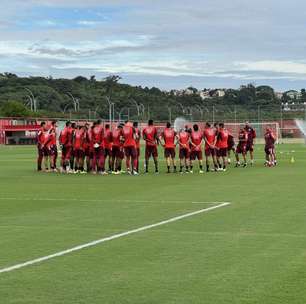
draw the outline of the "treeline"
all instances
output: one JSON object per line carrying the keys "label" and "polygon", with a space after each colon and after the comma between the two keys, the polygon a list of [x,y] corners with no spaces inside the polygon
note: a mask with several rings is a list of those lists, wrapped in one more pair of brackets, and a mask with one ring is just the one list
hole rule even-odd
{"label": "treeline", "polygon": [[[259,116],[258,111],[261,111],[270,118],[278,117],[282,102],[293,101],[286,94],[279,99],[271,86],[255,86],[250,84],[239,89],[230,89],[224,90],[224,96],[220,97],[210,96],[204,99],[200,96],[198,89],[189,88],[188,93],[174,91],[166,92],[155,87],[151,88],[124,84],[119,76],[113,75],[98,81],[94,75],[89,78],[81,76],[71,79],[54,79],[50,77],[22,77],[9,73],[0,74],[0,116],[41,116],[71,118],[97,118],[108,119],[110,104],[113,104],[115,119],[146,119],[151,118],[161,121],[172,119],[178,116],[186,116],[193,119],[212,119],[219,115],[228,120],[233,120],[234,116],[240,119],[253,119],[249,115]],[[306,102],[306,92],[302,89],[299,99],[295,101],[301,103]]]}

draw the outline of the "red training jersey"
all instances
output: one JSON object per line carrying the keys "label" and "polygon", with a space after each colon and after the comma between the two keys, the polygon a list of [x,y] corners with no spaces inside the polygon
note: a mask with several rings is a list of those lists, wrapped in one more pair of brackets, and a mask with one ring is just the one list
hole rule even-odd
{"label": "red training jersey", "polygon": [[165,144],[165,148],[175,148],[175,142],[176,132],[171,128],[165,128],[161,135],[164,140]]}
{"label": "red training jersey", "polygon": [[122,134],[122,129],[116,128],[112,133],[113,146],[120,147],[122,146],[121,138]]}
{"label": "red training jersey", "polygon": [[188,149],[189,151],[189,145],[190,135],[189,133],[185,131],[180,131],[178,137],[179,137],[179,141],[180,149]]}
{"label": "red training jersey", "polygon": [[205,145],[205,149],[207,149],[212,148],[215,144],[216,136],[216,132],[214,128],[208,127],[210,128],[205,128],[204,133]]}
{"label": "red training jersey", "polygon": [[73,148],[76,150],[83,149],[83,145],[85,140],[85,134],[84,130],[80,129],[76,129],[78,130],[75,130],[74,135]]}
{"label": "red training jersey", "polygon": [[192,142],[191,149],[193,151],[201,151],[201,145],[203,137],[203,135],[201,131],[192,131],[191,136],[191,144]]}
{"label": "red training jersey", "polygon": [[105,129],[104,134],[103,142],[104,148],[111,150],[112,146],[113,138],[112,131],[109,129]]}
{"label": "red training jersey", "polygon": [[104,145],[103,144],[104,133],[103,128],[101,125],[98,125],[93,128],[92,129],[92,134],[91,139],[93,143],[93,146],[98,144],[100,146]]}
{"label": "red training jersey", "polygon": [[228,146],[228,142],[229,132],[225,129],[221,130],[218,133],[216,146],[219,148],[227,148]]}
{"label": "red training jersey", "polygon": [[156,143],[157,135],[157,131],[156,127],[152,126],[147,126],[143,131],[143,137],[146,143],[146,146],[154,146],[158,145]]}
{"label": "red training jersey", "polygon": [[121,133],[124,140],[123,146],[126,147],[136,147],[136,142],[134,137],[135,131],[135,130],[132,126],[126,125],[123,128]]}

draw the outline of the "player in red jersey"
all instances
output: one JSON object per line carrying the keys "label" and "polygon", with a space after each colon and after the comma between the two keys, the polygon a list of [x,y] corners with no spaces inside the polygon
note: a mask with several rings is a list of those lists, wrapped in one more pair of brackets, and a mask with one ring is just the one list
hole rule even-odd
{"label": "player in red jersey", "polygon": [[84,163],[86,158],[86,170],[88,174],[91,170],[93,155],[93,147],[91,147],[91,129],[89,123],[86,123],[84,127],[84,133],[85,131],[83,144],[84,156]]}
{"label": "player in red jersey", "polygon": [[235,140],[233,135],[229,132],[228,139],[228,164],[232,163],[231,162],[231,152],[233,152],[235,156],[236,153]]}
{"label": "player in red jersey", "polygon": [[206,166],[206,171],[209,172],[209,168],[210,164],[209,158],[211,157],[214,165],[214,170],[217,171],[218,167],[216,157],[216,145],[215,147],[216,141],[216,129],[210,126],[212,125],[208,122],[207,122],[205,126],[204,133],[205,146]]}
{"label": "player in red jersey", "polygon": [[51,127],[48,132],[48,140],[46,144],[46,146],[49,152],[50,160],[50,167],[52,171],[57,172],[57,164],[56,166],[58,153],[57,150],[56,126],[56,121],[52,121],[51,126]]}
{"label": "player in red jersey", "polygon": [[86,133],[85,132],[85,127],[81,126],[77,126],[79,127],[74,131],[73,138],[73,151],[74,155],[75,163],[74,167],[75,173],[85,173],[84,168],[84,160],[85,154],[84,145]]}
{"label": "player in red jersey", "polygon": [[117,128],[114,131],[113,129],[112,136],[113,141],[112,148],[112,156],[113,170],[115,174],[119,174],[121,172],[122,166],[122,161],[124,157],[123,146],[123,142],[121,141],[122,133],[122,129],[123,127],[120,123]]}
{"label": "player in red jersey", "polygon": [[189,173],[189,169],[190,149],[190,133],[188,132],[188,128],[189,127],[185,126],[185,129],[180,130],[180,131],[178,134],[179,153],[180,165],[180,171],[181,175],[183,172],[183,168],[185,165],[185,173]]}
{"label": "player in red jersey", "polygon": [[138,122],[133,122],[133,125],[135,132],[136,151],[136,156],[137,164],[136,169],[139,174],[139,166],[140,150],[140,146],[141,132],[138,127]]}
{"label": "player in red jersey", "polygon": [[[37,137],[37,149],[38,153],[37,162],[37,171],[42,171],[42,164],[44,157],[48,157],[48,151],[45,149],[44,145],[46,133],[48,130],[45,122],[41,122],[39,132],[38,130]],[[47,169],[46,167],[45,169]]]}
{"label": "player in red jersey", "polygon": [[[217,150],[217,160],[219,167],[219,171],[226,171],[227,161],[228,140],[229,131],[225,129],[224,124],[225,123],[219,123],[219,127],[216,144]],[[221,164],[221,160],[222,158],[222,162]]]}
{"label": "player in red jersey", "polygon": [[110,174],[113,170],[112,153],[112,143],[113,141],[112,132],[109,124],[106,124],[105,126],[103,144],[104,147],[105,163],[108,157],[108,170]]}
{"label": "player in red jersey", "polygon": [[252,128],[248,121],[245,124],[245,129],[248,135],[247,147],[246,148],[247,150],[250,154],[251,165],[253,165],[254,161],[254,141],[256,137],[256,132],[254,128]]}
{"label": "player in red jersey", "polygon": [[191,132],[190,141],[191,152],[190,155],[190,171],[192,174],[193,170],[193,160],[194,162],[197,158],[198,159],[199,165],[200,170],[199,173],[203,174],[203,155],[202,150],[203,134],[200,130],[199,132],[199,128],[197,124],[196,124],[194,125],[193,126],[193,131]]}
{"label": "player in red jersey", "polygon": [[151,156],[153,157],[155,166],[155,173],[158,173],[158,152],[157,147],[159,143],[158,137],[158,133],[153,121],[154,120],[149,120],[148,122],[148,126],[144,129],[142,134],[146,144],[145,149],[145,173],[148,173],[149,164],[149,160]]}
{"label": "player in red jersey", "polygon": [[162,138],[164,143],[163,145],[164,149],[164,155],[166,159],[167,165],[167,172],[170,173],[170,168],[172,164],[174,172],[176,174],[175,149],[176,146],[175,141],[176,137],[176,133],[172,127],[170,122],[167,122],[166,127],[163,131],[160,136],[161,140]]}
{"label": "player in red jersey", "polygon": [[[73,173],[75,163],[74,161],[75,157],[74,148],[73,144],[72,144],[70,160],[70,166],[71,172],[69,173]],[[77,129],[77,125],[74,121],[72,124],[71,122],[71,129],[72,135],[71,133],[72,138],[72,142],[73,140],[74,134]]]}
{"label": "player in red jersey", "polygon": [[264,137],[265,141],[265,147],[266,161],[265,165],[270,167],[275,165],[275,156],[274,158],[275,153],[274,148],[275,150],[275,145],[276,137],[271,128],[269,126],[266,130]]}
{"label": "player in red jersey", "polygon": [[67,120],[65,128],[61,131],[59,138],[59,141],[61,146],[62,152],[61,167],[61,171],[64,172],[71,172],[70,167],[70,161],[72,149],[72,139],[73,131],[71,127],[71,122]]}
{"label": "player in red jersey", "polygon": [[236,150],[236,167],[239,167],[240,165],[239,154],[243,154],[242,155],[244,162],[243,167],[246,167],[247,165],[246,156],[247,150],[247,146],[248,134],[244,128],[241,128],[239,132],[238,138],[239,142],[237,147]]}
{"label": "player in red jersey", "polygon": [[[132,123],[128,121],[126,121],[126,122],[122,129],[121,135],[122,135],[124,151],[125,153],[126,163],[126,167],[129,174],[138,175],[137,168],[137,160],[136,143],[137,135],[134,128]],[[132,169],[130,168],[131,164],[132,162]]]}
{"label": "player in red jersey", "polygon": [[104,131],[101,120],[98,120],[95,124],[92,129],[92,135],[93,155],[93,160],[92,169],[94,174],[98,173],[103,175],[106,174],[105,169],[105,161],[103,143],[104,135]]}

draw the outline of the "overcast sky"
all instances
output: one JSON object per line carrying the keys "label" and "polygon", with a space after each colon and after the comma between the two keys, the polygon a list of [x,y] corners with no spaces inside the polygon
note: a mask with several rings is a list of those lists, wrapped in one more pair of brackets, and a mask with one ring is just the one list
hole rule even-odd
{"label": "overcast sky", "polygon": [[4,3],[0,12],[0,72],[12,72],[21,75],[36,75],[71,78],[80,75],[102,77],[109,74],[120,74],[123,78],[123,82],[146,86],[157,86],[164,89],[177,88],[184,88],[191,85],[198,88],[229,87],[238,87],[242,84],[249,83],[273,85],[277,90],[306,87],[306,1],[300,0],[283,1],[277,0],[152,0],[85,0],[11,0]]}

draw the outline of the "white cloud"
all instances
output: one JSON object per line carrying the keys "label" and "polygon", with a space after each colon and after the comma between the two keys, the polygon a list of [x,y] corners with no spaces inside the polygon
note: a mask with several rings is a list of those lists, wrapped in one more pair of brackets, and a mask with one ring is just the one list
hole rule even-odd
{"label": "white cloud", "polygon": [[264,61],[244,62],[236,62],[235,65],[240,71],[256,71],[280,73],[297,74],[306,75],[306,63],[289,61],[266,60],[265,60]]}

